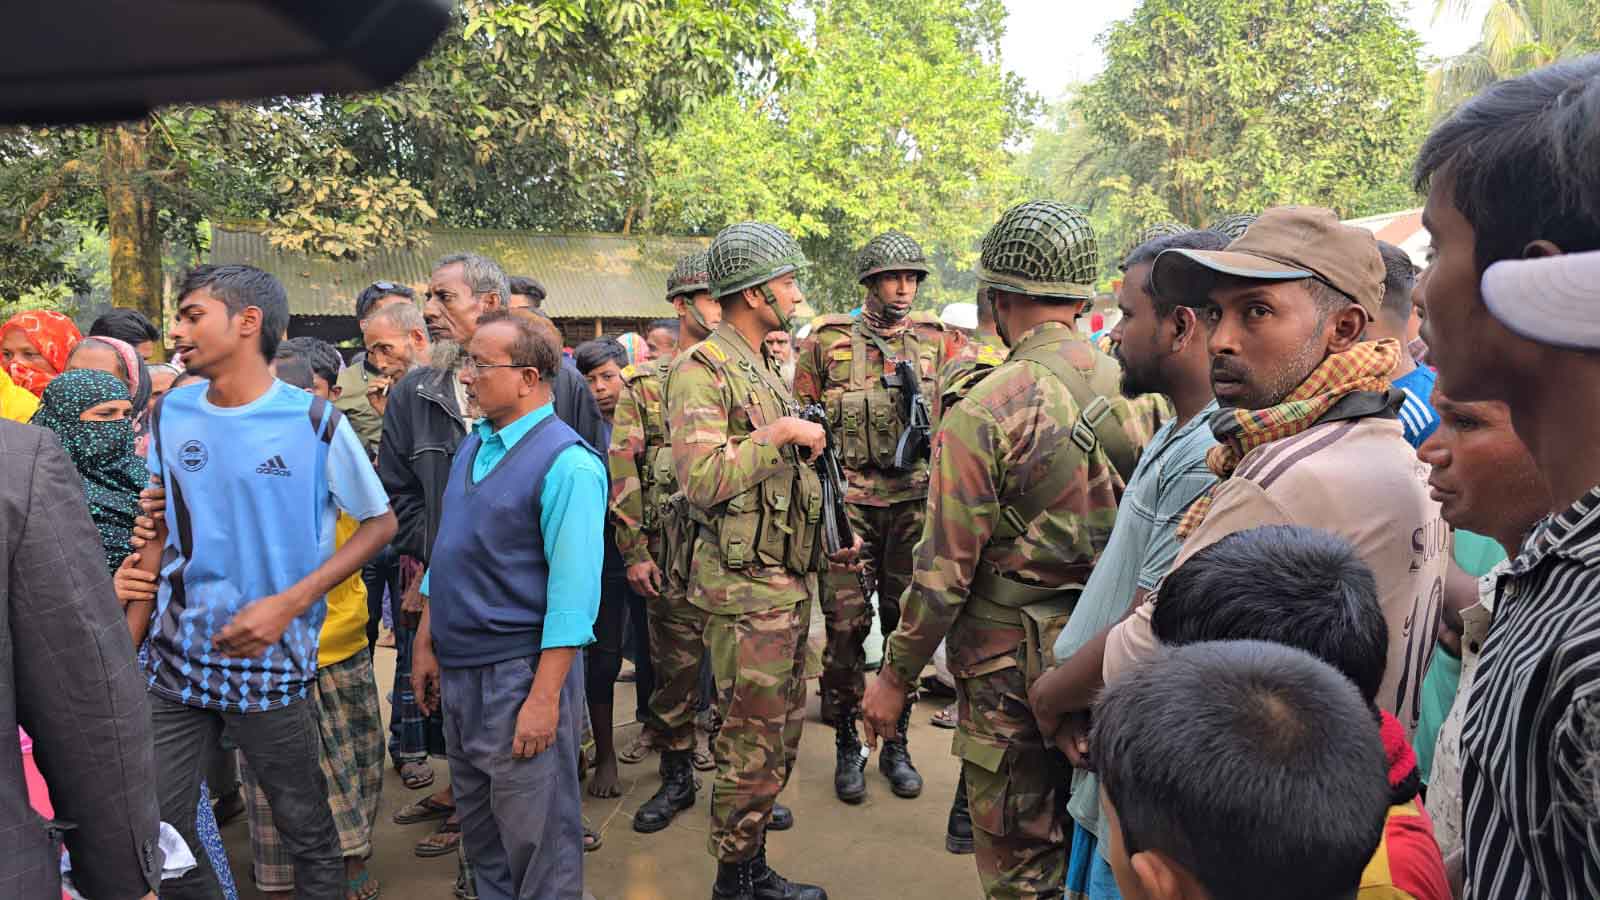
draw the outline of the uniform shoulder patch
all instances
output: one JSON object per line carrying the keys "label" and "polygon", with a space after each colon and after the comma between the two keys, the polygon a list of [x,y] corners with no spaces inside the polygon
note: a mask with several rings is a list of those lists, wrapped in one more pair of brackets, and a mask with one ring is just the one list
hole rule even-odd
{"label": "uniform shoulder patch", "polygon": [[991,367],[999,366],[1006,361],[1006,354],[986,344],[978,346],[976,353],[975,360],[980,366]]}
{"label": "uniform shoulder patch", "polygon": [[710,365],[720,365],[727,362],[728,358],[725,352],[711,340],[707,339],[695,345],[690,352]]}
{"label": "uniform shoulder patch", "polygon": [[642,374],[639,369],[635,364],[630,363],[621,370],[620,377],[626,381],[630,381]]}

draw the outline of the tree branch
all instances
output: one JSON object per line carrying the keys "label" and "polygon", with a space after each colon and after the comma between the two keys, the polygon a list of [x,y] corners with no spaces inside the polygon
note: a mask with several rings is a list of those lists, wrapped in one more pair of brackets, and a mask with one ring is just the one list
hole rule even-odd
{"label": "tree branch", "polygon": [[53,203],[68,179],[82,174],[88,167],[82,160],[74,159],[68,161],[52,176],[40,195],[24,212],[20,219],[18,230],[19,240],[25,241],[32,226],[38,219]]}

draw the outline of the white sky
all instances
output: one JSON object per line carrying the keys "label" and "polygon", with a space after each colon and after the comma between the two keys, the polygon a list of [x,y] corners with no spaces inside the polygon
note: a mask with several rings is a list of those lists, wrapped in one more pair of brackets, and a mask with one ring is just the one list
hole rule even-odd
{"label": "white sky", "polygon": [[[1031,89],[1052,100],[1068,85],[1091,78],[1104,64],[1094,40],[1113,22],[1128,17],[1137,6],[1137,0],[1004,0],[1008,13],[1002,48],[1003,66],[1022,75]],[[1426,54],[1437,57],[1453,56],[1471,46],[1477,37],[1488,0],[1472,0],[1473,8],[1465,20],[1449,14],[1434,22],[1435,0],[1394,0],[1398,6],[1407,10],[1410,25],[1424,38]]]}

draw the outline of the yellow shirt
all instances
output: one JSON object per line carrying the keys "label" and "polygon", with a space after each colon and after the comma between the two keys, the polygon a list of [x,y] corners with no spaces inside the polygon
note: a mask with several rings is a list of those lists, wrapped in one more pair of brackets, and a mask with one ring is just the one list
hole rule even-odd
{"label": "yellow shirt", "polygon": [[0,419],[28,423],[41,403],[30,391],[16,385],[4,370],[0,368]]}
{"label": "yellow shirt", "polygon": [[[367,591],[361,576],[361,570],[357,570],[328,593],[326,618],[320,633],[318,667],[326,667],[348,659],[366,647],[366,627],[368,620]],[[347,542],[359,526],[359,522],[341,512],[336,525],[336,548]]]}

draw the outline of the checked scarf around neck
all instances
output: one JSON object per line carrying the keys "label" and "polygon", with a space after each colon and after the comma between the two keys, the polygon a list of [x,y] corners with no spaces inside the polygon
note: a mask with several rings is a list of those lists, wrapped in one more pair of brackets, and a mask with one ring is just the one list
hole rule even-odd
{"label": "checked scarf around neck", "polygon": [[1246,455],[1264,445],[1300,434],[1313,426],[1343,397],[1356,392],[1383,392],[1390,388],[1389,375],[1399,360],[1400,346],[1396,340],[1387,339],[1361,343],[1344,352],[1330,355],[1293,391],[1279,404],[1261,409],[1224,409],[1215,414],[1211,426],[1218,443],[1207,452],[1207,465],[1220,481],[1189,507],[1178,527],[1177,537],[1183,540],[1203,521],[1221,484],[1229,478]]}

